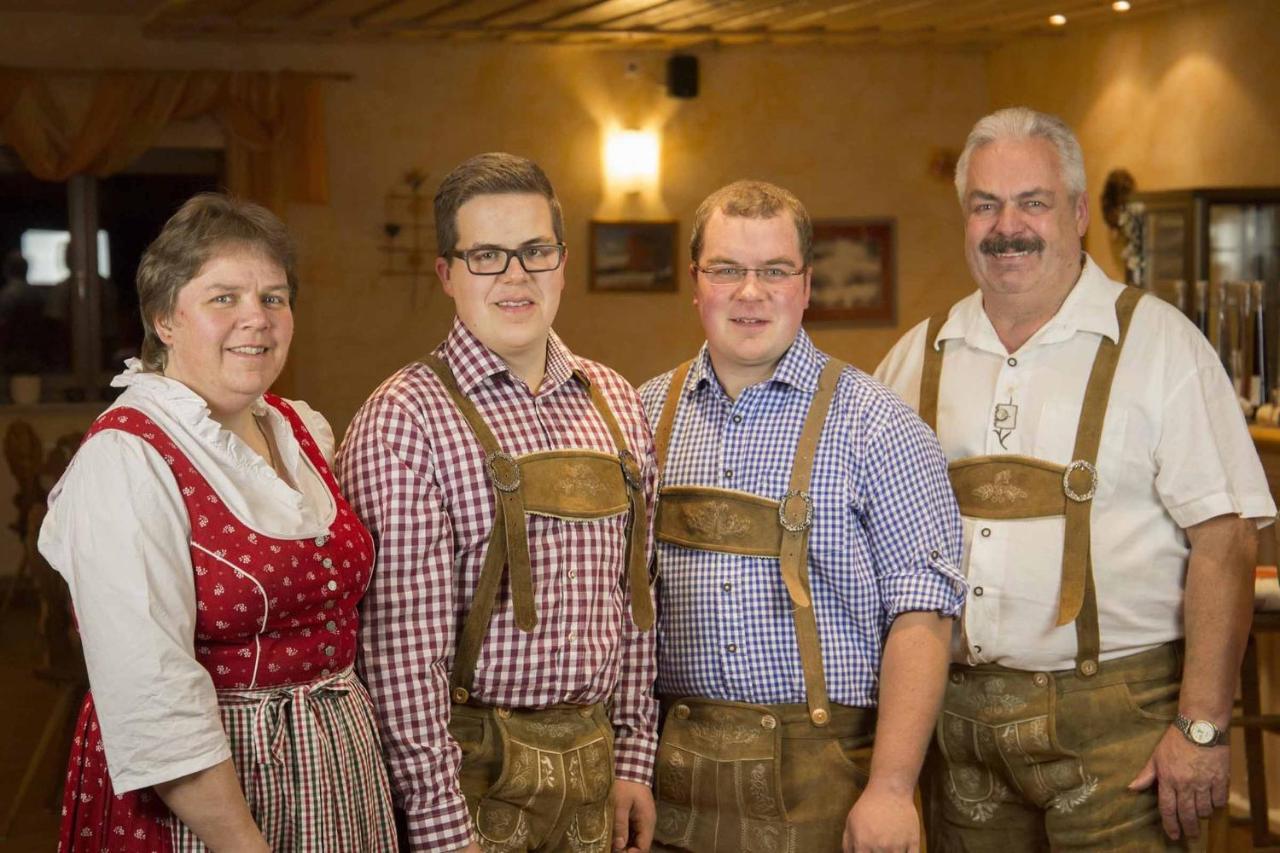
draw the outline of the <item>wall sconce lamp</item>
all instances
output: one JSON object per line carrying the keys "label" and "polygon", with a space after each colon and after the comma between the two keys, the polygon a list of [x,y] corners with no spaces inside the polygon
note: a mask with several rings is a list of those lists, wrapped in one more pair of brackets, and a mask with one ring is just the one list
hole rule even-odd
{"label": "wall sconce lamp", "polygon": [[636,193],[650,187],[656,188],[659,166],[659,139],[656,131],[614,129],[606,134],[604,154],[604,167],[606,178],[611,187],[625,193]]}

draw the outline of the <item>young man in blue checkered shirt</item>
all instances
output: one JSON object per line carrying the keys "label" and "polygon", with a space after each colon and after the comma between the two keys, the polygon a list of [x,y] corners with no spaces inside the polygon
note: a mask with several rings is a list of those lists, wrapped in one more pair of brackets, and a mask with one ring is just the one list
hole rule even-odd
{"label": "young man in blue checkered shirt", "polygon": [[952,621],[963,603],[960,520],[936,438],[905,404],[869,376],[818,351],[800,325],[811,292],[812,226],[805,208],[790,192],[770,184],[741,180],[710,195],[697,210],[691,242],[691,273],[706,342],[692,361],[645,384],[641,391],[662,464],[658,514],[659,676],[665,720],[657,767],[657,849],[699,851],[916,850],[921,842],[913,791],[943,694]]}

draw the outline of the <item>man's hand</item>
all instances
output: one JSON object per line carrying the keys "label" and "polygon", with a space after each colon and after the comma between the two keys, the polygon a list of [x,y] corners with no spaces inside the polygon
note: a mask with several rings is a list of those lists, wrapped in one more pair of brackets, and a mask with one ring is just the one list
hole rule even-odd
{"label": "man's hand", "polygon": [[1159,808],[1165,833],[1174,841],[1183,837],[1196,838],[1199,834],[1199,819],[1209,817],[1214,808],[1225,807],[1228,797],[1230,754],[1228,746],[1202,747],[1190,743],[1182,733],[1170,727],[1165,733],[1149,760],[1128,787],[1132,791],[1146,790],[1154,783],[1157,787]]}
{"label": "man's hand", "polygon": [[920,825],[912,794],[903,795],[870,786],[861,795],[848,815],[843,836],[843,853],[918,853],[920,846]]}
{"label": "man's hand", "polygon": [[656,811],[650,787],[634,782],[615,779],[611,797],[614,809],[613,832],[613,849],[630,853],[648,853],[652,841],[656,818]]}

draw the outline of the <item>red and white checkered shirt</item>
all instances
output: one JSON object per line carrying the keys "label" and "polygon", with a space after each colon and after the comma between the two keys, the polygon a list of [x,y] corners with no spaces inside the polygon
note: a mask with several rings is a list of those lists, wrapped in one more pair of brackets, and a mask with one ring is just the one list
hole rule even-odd
{"label": "red and white checkered shirt", "polygon": [[[416,362],[395,373],[371,395],[352,422],[339,455],[339,473],[344,492],[376,540],[377,556],[373,579],[364,600],[358,665],[373,697],[397,803],[405,810],[413,850],[449,850],[465,846],[472,837],[468,812],[457,781],[462,753],[446,729],[450,716],[449,679],[458,633],[477,584],[496,510],[481,445],[433,373]],[[535,630],[525,634],[515,626],[507,583],[503,587],[478,661],[472,695],[485,705],[536,708],[562,703],[612,702],[617,778],[649,785],[656,746],[657,707],[651,690],[656,671],[654,632],[638,632],[631,622],[624,555],[628,515],[589,521],[569,521],[526,514],[538,620]],[[533,452],[577,448],[616,453],[609,431],[574,370],[600,388],[644,471],[646,502],[652,516],[655,470],[652,441],[639,399],[629,384],[612,370],[573,355],[553,333],[549,341],[545,379],[536,394],[504,364],[458,321],[436,352],[452,369],[464,394],[472,400],[505,452],[517,457]],[[652,554],[652,532],[644,546]]]}

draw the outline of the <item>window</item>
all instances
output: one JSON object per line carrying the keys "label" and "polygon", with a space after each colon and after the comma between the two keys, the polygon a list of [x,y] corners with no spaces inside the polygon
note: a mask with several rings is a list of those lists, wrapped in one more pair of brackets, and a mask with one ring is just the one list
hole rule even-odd
{"label": "window", "polygon": [[0,402],[9,402],[9,377],[20,374],[39,375],[43,402],[108,399],[116,393],[108,384],[126,358],[138,355],[142,338],[134,281],[141,254],[175,210],[193,193],[218,189],[222,173],[221,151],[157,149],[148,152],[129,170],[107,178],[77,176],[65,183],[42,182],[29,175],[11,152],[0,147],[0,258],[3,264],[3,280],[0,284]]}

